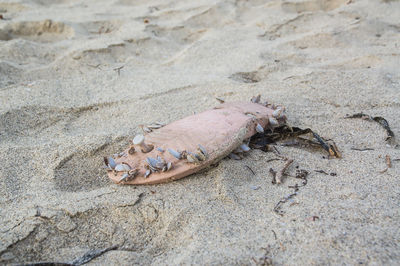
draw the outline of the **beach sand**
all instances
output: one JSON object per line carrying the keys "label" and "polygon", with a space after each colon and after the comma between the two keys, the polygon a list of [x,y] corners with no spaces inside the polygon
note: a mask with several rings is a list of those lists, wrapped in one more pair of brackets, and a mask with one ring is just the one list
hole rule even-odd
{"label": "beach sand", "polygon": [[[387,119],[395,135],[400,136],[400,1],[322,0],[294,1],[205,1],[55,0],[1,0],[0,5],[0,111],[0,263],[53,262],[70,262],[91,250],[119,246],[90,261],[89,265],[112,264],[146,264],[163,265],[186,264],[257,264],[298,265],[347,264],[392,265],[400,263],[400,150],[386,141],[387,133],[379,124],[360,119],[344,119],[344,115],[362,112]],[[248,100],[258,93],[270,102],[286,106],[289,124],[303,128],[311,128],[325,138],[334,140],[342,154],[342,159],[327,159],[327,152],[296,147],[276,146],[280,153],[294,160],[282,185],[271,184],[270,168],[277,169],[283,165],[272,152],[252,151],[241,161],[224,159],[217,166],[174,182],[151,186],[119,186],[109,180],[103,167],[103,156],[123,151],[132,137],[141,132],[139,125],[160,121],[168,123],[215,106],[219,96],[227,101]],[[308,170],[307,184],[299,189],[296,195],[281,205],[279,214],[273,210],[279,201],[293,193],[294,189],[288,187],[303,182],[293,177],[298,169]],[[392,158],[391,168],[387,168],[386,157]]]}

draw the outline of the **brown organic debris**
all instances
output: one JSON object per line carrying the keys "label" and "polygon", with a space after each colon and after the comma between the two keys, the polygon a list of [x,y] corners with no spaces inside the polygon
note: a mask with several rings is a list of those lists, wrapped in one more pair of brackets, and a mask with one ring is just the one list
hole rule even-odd
{"label": "brown organic debris", "polygon": [[387,141],[392,144],[396,144],[394,132],[391,129],[388,122],[385,118],[378,116],[373,117],[369,115],[365,114],[361,112],[362,113],[358,113],[351,115],[347,115],[346,114],[345,119],[359,118],[372,122],[376,122],[380,124],[386,131],[388,136],[387,135],[386,141]]}
{"label": "brown organic debris", "polygon": [[286,162],[282,168],[278,171],[277,171],[274,179],[276,184],[281,184],[286,171],[291,164],[292,164],[294,160],[292,159],[287,158],[286,161]]}
{"label": "brown organic debris", "polygon": [[[284,142],[284,145],[297,145],[301,144],[307,147],[315,148],[316,147],[322,148],[329,153],[330,157],[341,158],[341,154],[338,149],[335,143],[331,141],[326,140],[309,128],[303,129],[296,127],[292,127],[286,124],[285,124],[272,130],[268,129],[263,133],[258,133],[252,137],[250,143],[253,148],[257,148],[265,151],[269,151],[269,145],[286,140],[292,140],[292,142]],[[315,140],[299,137],[307,134],[312,136]]]}

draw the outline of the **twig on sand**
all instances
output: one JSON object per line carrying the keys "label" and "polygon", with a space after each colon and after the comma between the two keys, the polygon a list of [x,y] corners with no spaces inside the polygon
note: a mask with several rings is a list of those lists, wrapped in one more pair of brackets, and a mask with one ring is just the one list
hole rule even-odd
{"label": "twig on sand", "polygon": [[286,162],[282,168],[278,171],[276,173],[273,169],[272,171],[270,170],[271,173],[273,173],[274,177],[273,183],[280,184],[282,183],[283,176],[284,176],[287,169],[293,162],[294,161],[293,159],[285,158]]}
{"label": "twig on sand", "polygon": [[386,166],[388,166],[383,170],[379,172],[381,173],[385,173],[388,169],[392,167],[392,161],[390,156],[388,155],[386,155],[385,158],[386,162]]}
{"label": "twig on sand", "polygon": [[352,147],[351,150],[360,151],[371,151],[375,149],[371,148],[360,148]]}
{"label": "twig on sand", "polygon": [[391,159],[392,158],[388,155],[385,156],[386,162],[386,164],[388,168],[391,168],[392,166]]}
{"label": "twig on sand", "polygon": [[120,67],[112,69],[115,71],[117,71],[119,77],[120,75],[120,70],[125,67],[123,66]]}
{"label": "twig on sand", "polygon": [[249,169],[252,173],[254,176],[255,174],[254,170],[251,169],[253,168],[251,168],[247,165],[244,166]]}

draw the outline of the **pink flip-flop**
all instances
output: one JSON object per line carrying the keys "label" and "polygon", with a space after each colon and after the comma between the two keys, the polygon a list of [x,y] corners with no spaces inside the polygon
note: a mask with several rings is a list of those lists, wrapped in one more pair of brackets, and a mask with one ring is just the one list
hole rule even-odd
{"label": "pink flip-flop", "polygon": [[210,110],[181,119],[153,131],[145,135],[138,135],[134,138],[130,147],[123,152],[116,158],[108,157],[104,158],[109,178],[116,183],[137,185],[142,184],[156,184],[182,178],[214,164],[234,151],[239,150],[245,152],[249,150],[248,139],[258,132],[262,132],[267,127],[274,127],[285,122],[284,108],[259,103],[260,97],[252,98],[252,102],[244,102],[224,103]]}

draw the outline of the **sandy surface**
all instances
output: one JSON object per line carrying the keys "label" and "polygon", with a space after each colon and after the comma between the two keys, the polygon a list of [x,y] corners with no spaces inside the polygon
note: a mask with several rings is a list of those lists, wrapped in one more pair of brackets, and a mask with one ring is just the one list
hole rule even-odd
{"label": "sandy surface", "polygon": [[[345,115],[359,112],[386,117],[396,135],[400,135],[400,1],[323,0],[295,1],[131,1],[1,0],[0,6],[0,67],[0,264],[45,261],[69,262],[90,250],[119,245],[117,249],[92,260],[89,264],[255,264],[272,263],[277,265],[316,264],[400,264],[400,160],[400,150],[387,143],[385,130],[377,124],[359,119],[342,119]],[[325,159],[327,154],[295,147],[278,147],[281,153],[295,160],[281,186],[271,184],[269,169],[282,167],[283,161],[270,161],[276,155],[255,149],[243,161],[223,160],[217,167],[172,183],[154,186],[118,186],[109,181],[102,166],[102,156],[121,151],[132,137],[140,131],[138,125],[157,121],[170,122],[218,104],[214,97],[223,97],[226,101],[245,100],[260,93],[271,102],[285,104],[290,125],[310,128],[335,141],[343,155],[343,159]],[[299,189],[298,194],[282,206],[282,216],[273,211],[275,205],[294,190],[288,187],[302,181],[294,178],[296,166],[310,172],[307,185]],[[386,170],[386,154],[392,158],[392,167]],[[321,170],[337,175],[325,175],[314,170]],[[352,148],[369,148],[373,150],[359,151]],[[253,176],[246,165],[256,171]]]}

